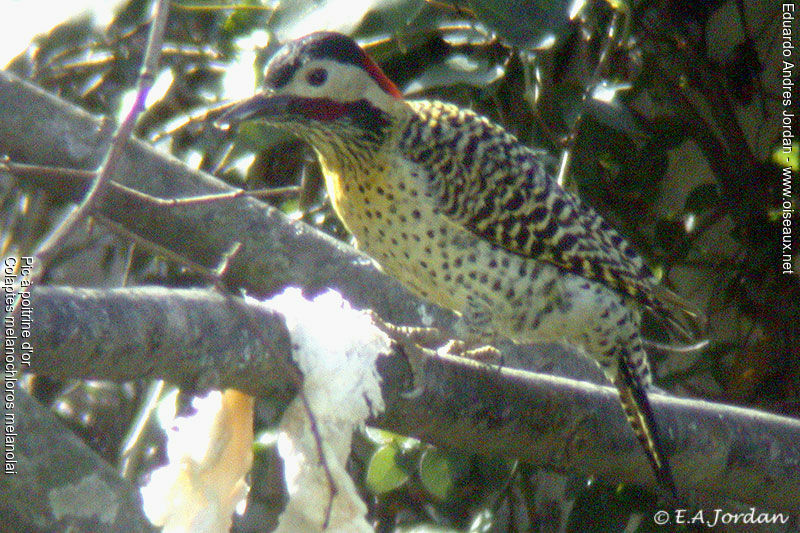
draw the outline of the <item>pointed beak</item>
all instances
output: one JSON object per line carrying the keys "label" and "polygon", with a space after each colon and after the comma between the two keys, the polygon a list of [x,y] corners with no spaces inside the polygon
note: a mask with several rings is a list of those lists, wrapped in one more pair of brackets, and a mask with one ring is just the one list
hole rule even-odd
{"label": "pointed beak", "polygon": [[263,93],[258,93],[252,97],[244,100],[236,104],[225,112],[220,118],[215,121],[215,126],[225,128],[250,120],[263,120],[268,122],[287,113],[290,98],[286,96]]}

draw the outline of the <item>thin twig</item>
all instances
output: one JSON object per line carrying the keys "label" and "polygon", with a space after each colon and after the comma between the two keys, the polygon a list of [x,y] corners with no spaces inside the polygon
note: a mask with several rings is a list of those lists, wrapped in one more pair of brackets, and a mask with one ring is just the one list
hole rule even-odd
{"label": "thin twig", "polygon": [[[147,203],[165,207],[174,207],[208,203],[245,197],[262,198],[270,198],[299,195],[301,191],[301,186],[290,186],[249,190],[237,189],[224,192],[177,198],[159,198],[110,180],[106,186]],[[26,164],[0,160],[0,167],[5,169],[14,175],[53,180],[57,179],[90,180],[96,178],[97,172],[84,170]]]}
{"label": "thin twig", "polygon": [[0,168],[4,169],[12,175],[37,178],[54,179],[61,179],[92,180],[97,176],[97,172],[86,170],[47,166],[14,162],[5,158],[0,161]]}
{"label": "thin twig", "polygon": [[169,0],[158,0],[155,5],[153,20],[142,68],[137,84],[136,98],[131,109],[114,134],[109,148],[100,166],[94,181],[85,198],[52,233],[35,253],[35,262],[29,280],[31,287],[39,283],[45,274],[48,263],[63,246],[71,233],[89,216],[95,205],[101,201],[123,151],[134,129],[138,116],[143,110],[148,93],[154,81],[168,13]]}
{"label": "thin twig", "polygon": [[185,268],[196,273],[210,282],[215,283],[218,278],[216,270],[197,263],[167,248],[146,239],[104,216],[104,215],[95,214],[93,216],[96,221],[114,233],[137,244],[140,248],[145,250],[153,255],[159,256],[172,261]]}

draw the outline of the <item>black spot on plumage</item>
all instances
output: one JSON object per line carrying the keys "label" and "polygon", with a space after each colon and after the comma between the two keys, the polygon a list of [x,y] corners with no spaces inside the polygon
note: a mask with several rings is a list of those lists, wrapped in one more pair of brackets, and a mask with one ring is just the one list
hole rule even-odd
{"label": "black spot on plumage", "polygon": [[521,226],[518,234],[516,238],[521,248],[525,247],[530,237],[530,231],[526,225]]}
{"label": "black spot on plumage", "polygon": [[493,133],[488,129],[484,127],[480,127],[476,129],[477,134],[476,137],[480,139],[481,142],[489,142],[493,140]]}
{"label": "black spot on plumage", "polygon": [[473,136],[468,142],[464,150],[463,158],[463,162],[466,167],[470,167],[473,163],[474,159],[474,153],[478,145],[479,139]]}
{"label": "black spot on plumage", "polygon": [[473,219],[476,223],[480,221],[488,218],[492,215],[493,209],[491,205],[487,203],[483,203],[480,208],[475,214]]}
{"label": "black spot on plumage", "polygon": [[572,250],[578,241],[578,237],[572,233],[568,233],[560,239],[558,244],[558,248],[564,251],[568,251]]}
{"label": "black spot on plumage", "polygon": [[561,214],[561,212],[566,208],[567,204],[564,200],[560,198],[556,198],[552,205],[552,211],[556,217]]}
{"label": "black spot on plumage", "polygon": [[547,208],[543,207],[535,207],[531,212],[526,221],[532,224],[537,225],[544,221],[548,217],[548,212]]}
{"label": "black spot on plumage", "polygon": [[532,239],[528,245],[526,251],[530,257],[539,257],[544,250],[544,243],[541,241],[537,241],[536,239]]}
{"label": "black spot on plumage", "polygon": [[525,200],[524,196],[518,188],[513,194],[511,198],[505,203],[505,208],[512,211],[518,210],[524,204]]}
{"label": "black spot on plumage", "polygon": [[548,240],[552,238],[557,232],[559,228],[559,224],[555,217],[551,217],[546,226],[539,233],[538,231],[536,235],[539,239],[544,240]]}

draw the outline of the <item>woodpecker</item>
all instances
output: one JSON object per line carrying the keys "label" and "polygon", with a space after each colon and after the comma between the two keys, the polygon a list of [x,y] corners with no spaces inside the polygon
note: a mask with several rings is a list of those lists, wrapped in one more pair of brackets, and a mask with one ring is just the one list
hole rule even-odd
{"label": "woodpecker", "polygon": [[317,153],[333,208],[359,247],[417,296],[459,313],[458,331],[466,342],[489,342],[501,335],[519,343],[562,342],[579,348],[595,360],[619,391],[623,409],[652,466],[657,480],[677,498],[675,485],[647,394],[653,379],[640,332],[641,310],[649,309],[679,324],[696,315],[677,295],[664,288],[625,239],[588,206],[555,182],[555,162],[546,152],[527,147],[500,126],[468,109],[437,101],[408,101],[357,43],[346,35],[319,31],[283,45],[265,68],[264,90],[234,106],[220,122],[257,121],[284,129],[308,142]]}

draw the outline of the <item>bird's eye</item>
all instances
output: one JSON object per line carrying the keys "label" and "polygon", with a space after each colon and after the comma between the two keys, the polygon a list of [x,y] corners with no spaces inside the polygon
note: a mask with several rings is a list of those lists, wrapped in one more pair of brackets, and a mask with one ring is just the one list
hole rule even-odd
{"label": "bird's eye", "polygon": [[327,78],[327,72],[324,68],[319,68],[311,71],[307,73],[306,78],[307,83],[312,86],[320,86],[326,82]]}

